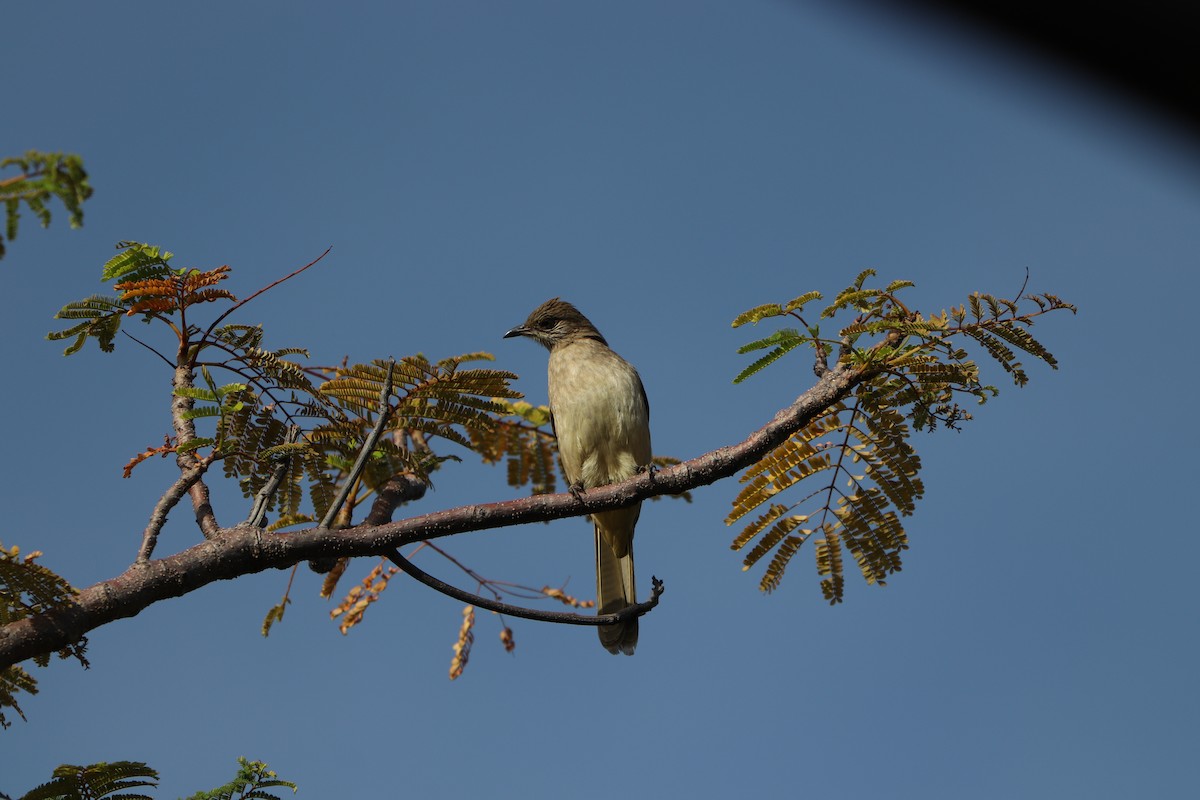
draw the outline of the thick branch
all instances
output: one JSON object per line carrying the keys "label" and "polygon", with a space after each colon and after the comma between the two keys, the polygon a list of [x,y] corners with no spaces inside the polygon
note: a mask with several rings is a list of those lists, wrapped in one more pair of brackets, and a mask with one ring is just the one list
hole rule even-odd
{"label": "thick branch", "polygon": [[[191,497],[197,523],[206,539],[212,539],[219,535],[220,530],[211,505],[208,488],[202,478],[203,470],[191,481],[188,491]],[[181,447],[196,437],[194,422],[186,417],[186,412],[190,411],[194,404],[191,398],[175,394],[172,399],[172,419],[178,442]],[[193,450],[179,450],[176,458],[177,464],[184,475],[188,475],[200,466],[201,460]],[[193,388],[192,367],[182,363],[175,368],[174,388]]]}
{"label": "thick branch", "polygon": [[342,530],[311,529],[274,535],[246,525],[220,530],[219,534],[178,554],[132,566],[120,575],[82,590],[73,604],[0,626],[0,669],[42,653],[55,652],[104,624],[135,615],[157,601],[180,596],[219,580],[228,580],[274,568],[282,569],[310,559],[382,555],[400,546],[450,535],[575,516],[622,507],[653,496],[680,493],[731,476],[749,466],[851,392],[855,387],[879,370],[840,364],[768,423],[739,444],[721,448],[663,470],[639,474],[622,483],[591,489],[578,498],[568,493],[536,496],[495,503],[465,506],[379,525],[365,524]]}

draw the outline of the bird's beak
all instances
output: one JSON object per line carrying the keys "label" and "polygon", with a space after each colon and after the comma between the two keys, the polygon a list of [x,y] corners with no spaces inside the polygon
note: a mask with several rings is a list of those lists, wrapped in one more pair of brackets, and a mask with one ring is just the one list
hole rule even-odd
{"label": "bird's beak", "polygon": [[503,338],[510,338],[528,335],[530,330],[524,325],[518,325],[505,333]]}

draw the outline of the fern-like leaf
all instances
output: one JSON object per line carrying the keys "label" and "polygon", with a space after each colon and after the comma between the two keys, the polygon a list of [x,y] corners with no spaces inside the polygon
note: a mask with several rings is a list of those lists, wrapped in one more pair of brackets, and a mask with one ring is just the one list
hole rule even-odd
{"label": "fern-like leaf", "polygon": [[[808,518],[801,515],[781,517],[762,537],[744,558],[743,563],[743,571],[747,571],[758,562],[761,558],[781,544],[787,536]],[[769,581],[765,576],[763,586],[770,584],[772,589],[777,585],[782,575],[782,569],[795,550],[775,565],[775,569],[768,571],[773,573]],[[812,531],[805,530],[800,535],[790,538],[798,540],[794,542],[796,550]]]}
{"label": "fern-like leaf", "polygon": [[11,724],[4,714],[4,709],[11,709],[24,720],[25,716],[17,700],[18,693],[25,693],[31,695],[37,694],[37,682],[29,673],[19,666],[13,665],[0,672],[0,728],[8,728]]}
{"label": "fern-like leaf", "polygon": [[83,300],[67,304],[55,315],[55,319],[83,320],[65,330],[48,332],[46,336],[47,340],[60,340],[74,337],[75,341],[64,351],[64,355],[71,355],[79,351],[89,337],[96,339],[102,352],[111,352],[115,349],[114,341],[126,309],[117,298],[99,295],[93,295]]}
{"label": "fern-like leaf", "polygon": [[153,245],[127,241],[118,243],[117,247],[122,251],[108,261],[102,268],[101,281],[106,282],[118,280],[127,281],[136,281],[166,278],[172,271],[168,264],[173,254]]}
{"label": "fern-like leaf", "polygon": [[5,239],[14,240],[17,236],[21,202],[25,203],[43,227],[48,227],[52,218],[46,202],[52,197],[58,197],[69,214],[69,224],[72,229],[81,227],[83,218],[82,203],[93,194],[80,156],[60,152],[46,153],[30,150],[21,156],[7,157],[0,161],[0,169],[14,165],[22,172],[17,176],[0,181],[0,200],[5,206],[6,216],[5,233],[0,238],[0,259],[5,255]]}
{"label": "fern-like leaf", "polygon": [[738,315],[731,323],[731,327],[737,328],[745,324],[751,323],[756,324],[763,319],[771,317],[779,316],[785,313],[782,307],[776,303],[771,303],[755,307]]}
{"label": "fern-like leaf", "polygon": [[471,448],[480,455],[485,463],[506,462],[507,484],[513,487],[530,486],[533,494],[551,493],[556,490],[557,470],[555,464],[557,448],[550,426],[550,414],[548,406],[534,406],[524,401],[513,402],[505,398],[497,397],[492,399],[499,410],[491,427],[477,427],[469,430]]}
{"label": "fern-like leaf", "polygon": [[282,779],[263,762],[250,761],[243,757],[238,757],[239,768],[236,777],[227,784],[212,790],[191,795],[187,800],[280,800],[279,795],[265,791],[269,789],[286,788],[296,792],[297,784]]}
{"label": "fern-like leaf", "polygon": [[981,328],[964,328],[963,333],[981,344],[991,357],[1002,366],[1005,371],[1012,375],[1014,383],[1018,386],[1025,386],[1028,382],[1028,376],[1024,371],[1020,362],[1016,361],[1015,353],[999,339]]}
{"label": "fern-like leaf", "polygon": [[213,337],[217,340],[227,344],[236,351],[247,351],[258,348],[262,342],[264,334],[262,326],[236,325],[231,324],[213,330]]}
{"label": "fern-like leaf", "polygon": [[737,353],[743,354],[757,350],[780,345],[786,342],[792,342],[796,340],[804,341],[804,337],[796,329],[786,328],[776,332],[764,338],[745,344],[738,348]]}
{"label": "fern-like leaf", "polygon": [[801,535],[789,536],[781,542],[766,570],[760,582],[760,590],[767,593],[774,591],[779,585],[787,565],[806,540],[811,531],[807,531]]}
{"label": "fern-like leaf", "polygon": [[1044,361],[1056,370],[1059,364],[1054,356],[1025,330],[1017,326],[1015,322],[1006,319],[989,328],[989,332],[1018,348]]}
{"label": "fern-like leaf", "polygon": [[823,529],[825,537],[816,541],[816,558],[818,574],[824,576],[821,581],[821,589],[826,600],[832,605],[843,601],[844,593],[844,576],[840,537],[835,527],[828,522]]}
{"label": "fern-like leaf", "polygon": [[807,442],[799,441],[794,435],[752,468],[760,469],[759,474],[751,476],[749,472],[741,479],[748,482],[733,501],[733,507],[726,519],[726,524],[731,524],[775,496],[811,475],[830,469],[834,466],[827,453],[815,451]]}
{"label": "fern-like leaf", "polygon": [[754,520],[747,525],[731,544],[731,549],[738,550],[742,548],[770,525],[789,511],[789,506],[777,503],[773,503]]}
{"label": "fern-like leaf", "polygon": [[[800,506],[819,498],[823,501],[807,513],[789,514],[793,507],[775,502],[734,539],[733,548],[741,548],[758,539],[742,561],[746,570],[773,553],[760,582],[760,589],[767,593],[777,588],[789,563],[815,528],[798,529],[816,514],[824,536],[816,554],[823,591],[831,602],[840,602],[844,586],[840,556],[830,548],[845,546],[851,551],[869,584],[884,584],[887,573],[899,569],[898,552],[908,544],[896,513],[910,514],[924,489],[917,475],[921,463],[907,441],[911,431],[902,415],[887,404],[892,388],[884,377],[860,386],[854,408],[838,405],[746,470],[740,481],[747,485],[740,491],[726,520],[728,525],[768,499],[819,473],[825,473],[819,486],[798,502]],[[847,495],[836,488],[843,479],[854,489]],[[855,475],[851,467],[861,464],[862,474]]]}
{"label": "fern-like leaf", "polygon": [[19,549],[15,546],[8,548],[0,547],[0,625],[57,608],[68,606],[73,601],[76,591],[66,580],[49,569],[37,563],[38,551],[21,558]]}
{"label": "fern-like leaf", "polygon": [[[900,517],[912,514],[925,489],[919,475],[921,463],[909,441],[912,430],[957,426],[972,416],[959,406],[957,397],[965,393],[982,403],[995,394],[995,388],[981,383],[979,368],[951,338],[963,335],[976,341],[1022,386],[1029,380],[1014,351],[1024,351],[1056,367],[1055,357],[1027,331],[1037,316],[1055,310],[1076,310],[1054,295],[1022,295],[1016,301],[976,292],[961,306],[928,316],[910,310],[895,295],[914,284],[900,279],[881,289],[867,285],[875,271],[866,269],[820,313],[826,319],[847,311],[857,315],[839,329],[843,361],[872,369],[869,377],[857,386],[849,419],[843,419],[843,408],[815,422],[747,469],[726,521],[729,525],[769,500],[773,503],[733,539],[734,550],[752,545],[743,562],[747,568],[773,553],[760,585],[765,592],[776,588],[788,563],[812,531],[798,526],[816,517],[813,529],[824,533],[815,548],[823,595],[832,603],[842,602],[844,587],[842,549],[852,554],[867,584],[885,584],[887,576],[901,568],[900,553],[909,545]],[[737,376],[736,383],[779,359],[793,343],[811,343],[818,356],[818,373],[828,351],[817,327],[809,326],[805,337],[793,329],[783,329],[741,347],[741,353],[774,348]],[[765,305],[745,313],[738,321],[749,322],[789,313],[816,296],[811,292],[784,306]],[[780,496],[804,483],[806,494],[790,504]],[[1030,312],[1022,307],[1026,299],[1038,308]]]}
{"label": "fern-like leaf", "polygon": [[809,291],[797,297],[782,306],[785,313],[796,312],[802,310],[805,305],[813,300],[822,299],[822,294],[818,291]]}
{"label": "fern-like leaf", "polygon": [[735,384],[740,383],[776,361],[788,352],[806,342],[805,338],[799,337],[792,339],[786,339],[778,346],[741,371],[734,379]]}
{"label": "fern-like leaf", "polygon": [[54,770],[52,780],[39,786],[22,796],[21,800],[154,800],[150,795],[127,791],[132,789],[157,786],[158,773],[143,762],[118,761],[109,763],[101,762],[85,766],[63,764]]}

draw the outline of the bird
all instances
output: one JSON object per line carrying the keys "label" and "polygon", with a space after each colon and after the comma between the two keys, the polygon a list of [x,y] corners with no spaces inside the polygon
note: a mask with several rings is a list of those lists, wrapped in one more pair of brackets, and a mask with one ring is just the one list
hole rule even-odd
{"label": "bird", "polygon": [[[551,418],[565,476],[573,494],[624,480],[650,467],[652,461],[649,422],[649,405],[644,386],[636,369],[611,349],[596,327],[574,305],[555,297],[532,310],[525,322],[504,333],[504,338],[528,337],[548,348],[548,390]],[[633,539],[641,508],[640,502],[632,506],[591,514],[595,532],[598,615],[614,614],[636,603]],[[600,642],[611,653],[633,655],[638,639],[638,618],[633,616],[616,624],[598,626]]]}

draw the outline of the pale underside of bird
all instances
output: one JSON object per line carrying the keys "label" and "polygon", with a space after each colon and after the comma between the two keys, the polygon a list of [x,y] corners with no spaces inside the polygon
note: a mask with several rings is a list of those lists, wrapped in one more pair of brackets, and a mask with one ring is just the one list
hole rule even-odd
{"label": "pale underside of bird", "polygon": [[[596,328],[572,305],[556,298],[542,304],[530,314],[526,322],[505,333],[505,337],[527,336],[549,348],[548,389],[552,420],[565,475],[574,493],[627,479],[651,463],[648,401],[637,371],[609,347]],[[636,603],[633,540],[641,503],[629,507],[592,514],[595,531],[597,582],[597,614],[614,614]],[[638,640],[638,619],[632,616],[617,624],[598,626],[600,641],[609,652],[632,655]]]}

